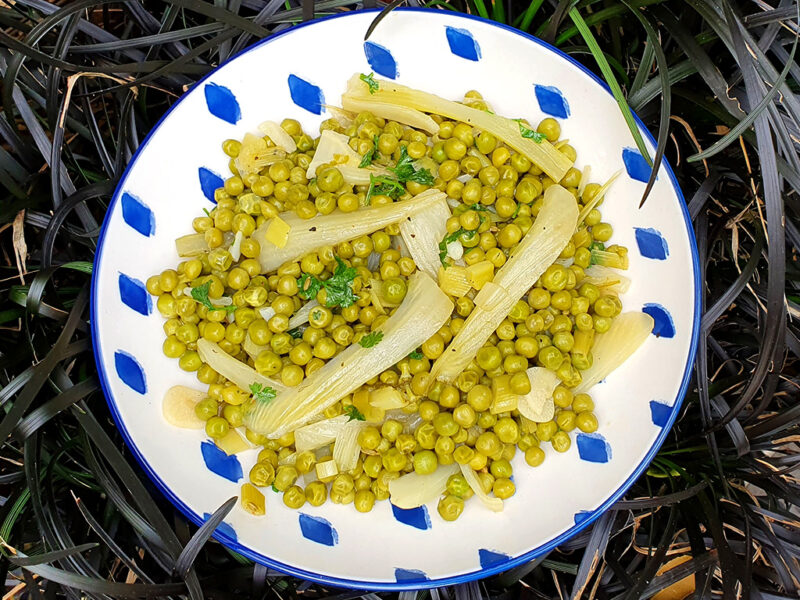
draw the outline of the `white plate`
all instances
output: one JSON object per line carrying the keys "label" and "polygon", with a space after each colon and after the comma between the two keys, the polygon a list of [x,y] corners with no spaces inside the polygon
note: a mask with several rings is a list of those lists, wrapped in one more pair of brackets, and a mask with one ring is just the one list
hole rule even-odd
{"label": "white plate", "polygon": [[[396,514],[388,502],[379,502],[368,516],[332,502],[295,511],[284,507],[279,495],[267,491],[267,517],[257,519],[236,506],[214,537],[241,554],[282,571],[323,583],[363,589],[405,589],[453,584],[500,572],[549,550],[581,530],[617,500],[646,467],[667,435],[689,382],[699,325],[698,257],[686,208],[672,171],[664,164],[645,208],[637,208],[649,172],[607,88],[579,64],[544,43],[504,26],[447,11],[397,10],[381,23],[367,44],[361,40],[376,12],[353,12],[295,27],[252,47],[210,74],[174,105],[140,147],[120,183],[103,225],[93,278],[92,325],[96,358],[110,409],[131,450],[161,491],[196,524],[235,494],[255,459],[254,453],[222,460],[202,431],[173,429],[161,417],[161,398],[170,385],[197,383],[161,353],[163,321],[142,286],[147,277],[177,263],[174,239],[191,231],[191,219],[207,207],[228,163],[219,146],[226,138],[240,138],[265,119],[297,118],[312,135],[326,115],[320,102],[335,104],[353,72],[370,72],[456,100],[472,87],[480,90],[500,115],[524,117],[534,123],[549,114],[559,118],[564,136],[578,151],[577,168],[591,163],[593,180],[603,182],[618,169],[625,169],[603,203],[603,218],[614,225],[614,241],[630,248],[631,289],[623,298],[625,310],[646,310],[656,317],[656,332],[629,361],[593,390],[600,427],[598,434],[573,436],[573,449],[562,455],[550,450],[543,466],[531,470],[515,459],[517,493],[498,515],[471,500],[458,522],[443,522],[433,506]],[[641,128],[653,153],[652,137]]]}

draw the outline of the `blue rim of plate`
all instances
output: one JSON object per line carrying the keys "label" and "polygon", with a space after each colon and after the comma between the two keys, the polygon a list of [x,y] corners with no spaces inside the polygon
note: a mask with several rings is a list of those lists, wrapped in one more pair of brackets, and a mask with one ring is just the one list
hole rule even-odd
{"label": "blue rim of plate", "polygon": [[[619,500],[650,464],[671,430],[689,386],[699,337],[701,297],[699,259],[693,227],[683,194],[668,161],[664,159],[662,164],[667,173],[678,198],[688,234],[692,258],[694,289],[694,307],[692,337],[681,386],[668,418],[654,444],[630,476],[599,507],[587,514],[584,519],[550,541],[523,554],[493,566],[454,576],[423,581],[403,582],[369,582],[326,576],[285,564],[253,551],[218,529],[212,536],[227,547],[249,559],[287,574],[322,584],[359,590],[394,591],[424,589],[458,584],[484,578],[502,572],[529,561],[550,551],[585,529]],[[99,235],[93,270],[91,290],[90,321],[93,350],[102,389],[116,426],[139,464],[156,486],[185,517],[199,526],[205,522],[201,515],[196,514],[177,497],[140,453],[123,422],[110,392],[105,366],[100,356],[98,334],[96,327],[98,268],[102,255],[109,218],[118,201],[128,175],[141,153],[169,115],[184,100],[185,94],[174,103],[159,120],[136,150],[117,186],[109,206]],[[441,14],[470,21],[476,21],[493,26],[522,37],[560,56],[588,76],[610,94],[610,90],[606,83],[566,53],[537,38],[507,25],[467,14],[423,8],[401,8],[395,10],[433,15]],[[299,24],[269,37],[243,50],[207,74],[193,86],[192,90],[230,61],[293,31],[324,21],[365,13],[376,13],[381,9],[365,9],[325,17]],[[656,142],[639,117],[633,113],[636,124],[649,143],[655,148]]]}

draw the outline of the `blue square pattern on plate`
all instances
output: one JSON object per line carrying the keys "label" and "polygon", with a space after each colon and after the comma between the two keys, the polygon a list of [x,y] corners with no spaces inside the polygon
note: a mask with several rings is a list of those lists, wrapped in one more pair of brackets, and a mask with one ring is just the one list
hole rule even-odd
{"label": "blue square pattern on plate", "polygon": [[[399,589],[456,583],[493,573],[530,559],[534,552],[517,555],[505,553],[503,548],[493,549],[481,548],[477,553],[474,567],[463,575],[435,579],[412,563],[394,567],[393,582],[371,584],[374,589]],[[463,64],[480,63],[486,50],[494,48],[494,44],[480,41],[486,25],[473,30],[470,17],[448,15],[449,23],[439,28],[454,60],[461,60]],[[124,177],[117,192],[122,220],[129,228],[148,239],[157,233],[156,213],[151,209],[160,199],[127,185]],[[206,81],[202,86],[207,112],[230,127],[242,122],[245,104],[237,99],[234,85]],[[360,581],[318,575],[275,560],[253,551],[240,540],[234,525],[226,522],[218,526],[216,534],[237,551],[285,571],[320,581],[353,587],[364,587]],[[401,61],[405,55],[402,47],[394,47],[390,41],[361,42],[362,59],[376,74],[392,79],[399,77]],[[320,115],[325,111],[323,87],[314,83],[310,70],[302,75],[291,73],[284,80],[288,94],[294,104],[313,115]],[[662,228],[656,229],[654,223],[639,222],[631,228],[640,256],[667,265],[671,247]],[[542,113],[568,121],[573,117],[566,92],[550,82],[530,82],[533,97]],[[200,454],[208,470],[231,483],[240,482],[244,476],[242,465],[236,456],[228,456],[209,440],[200,442]],[[124,385],[143,396],[148,393],[147,374],[132,352],[117,347],[113,353],[114,370]],[[332,522],[324,518],[300,513],[298,519],[300,535],[320,547],[335,548],[339,543],[339,533]],[[152,302],[142,282],[119,271],[118,282],[120,304],[144,317],[152,314]],[[579,434],[576,438],[577,453],[583,461],[605,464],[612,460],[611,445],[601,434]],[[643,310],[655,318],[654,337],[667,340],[686,333],[679,328],[662,298],[657,302],[645,302]],[[428,535],[434,530],[427,508],[403,510],[392,507],[393,518],[408,530]],[[650,167],[637,149],[624,147],[618,155],[629,179],[645,183],[650,177]],[[209,167],[197,165],[195,169],[198,195],[214,203],[214,193],[224,182],[223,177]],[[685,389],[685,379],[683,387],[674,404],[653,400],[649,404],[651,423],[658,428],[665,428],[671,421]],[[602,510],[602,505],[596,510],[575,512],[575,526],[546,544],[535,549],[535,553],[544,552],[595,518]],[[191,511],[171,492],[137,451],[137,455],[156,482],[187,515],[199,522],[210,514]],[[105,388],[116,419],[120,418],[108,391],[105,370],[101,368]],[[635,472],[611,498],[617,498],[634,477]],[[122,428],[130,445],[136,447],[128,432]],[[637,467],[637,473],[645,467],[649,459]],[[231,137],[241,136],[232,132]]]}

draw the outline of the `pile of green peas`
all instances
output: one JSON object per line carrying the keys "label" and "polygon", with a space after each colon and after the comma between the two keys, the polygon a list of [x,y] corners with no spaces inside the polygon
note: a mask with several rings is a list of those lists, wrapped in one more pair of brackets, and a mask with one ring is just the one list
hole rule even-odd
{"label": "pile of green peas", "polygon": [[[332,459],[332,448],[296,453],[293,433],[272,440],[245,428],[246,439],[262,448],[248,478],[252,485],[281,493],[285,505],[294,508],[327,502],[353,505],[360,512],[369,512],[377,501],[389,499],[389,482],[409,472],[431,474],[441,465],[464,464],[475,470],[484,491],[504,500],[514,495],[512,460],[519,451],[525,464],[535,468],[545,460],[547,444],[558,453],[569,450],[573,430],[591,433],[599,428],[591,396],[572,392],[591,363],[591,336],[605,332],[623,307],[617,296],[582,279],[592,260],[591,245],[610,241],[613,228],[603,220],[597,205],[589,211],[558,259],[515,306],[456,382],[431,382],[430,370],[475,307],[470,294],[454,299],[454,313],[444,326],[413,353],[325,411],[327,419],[344,413],[353,404],[360,410],[371,389],[391,385],[401,390],[409,403],[397,411],[364,410],[367,422],[358,438],[361,453],[354,470],[317,480],[315,465]],[[288,210],[305,219],[339,210],[352,213],[366,204],[367,186],[348,186],[335,164],[321,166],[311,181],[305,175],[319,140],[304,133],[296,120],[286,119],[280,125],[297,143],[297,151],[255,173],[240,173],[235,162],[243,142],[228,140],[222,144],[232,174],[215,193],[216,208],[192,221],[195,232],[203,234],[208,250],[148,279],[146,286],[165,319],[163,353],[208,386],[208,396],[195,406],[209,436],[219,440],[243,424],[243,405],[251,395],[222,377],[200,359],[195,346],[200,337],[216,342],[224,351],[288,386],[295,386],[359,338],[380,326],[395,309],[374,304],[368,287],[380,284],[382,297],[395,306],[405,298],[408,277],[417,270],[413,259],[400,253],[397,224],[334,246],[325,246],[270,273],[262,273],[258,258],[262,248],[252,234],[263,222]],[[465,266],[488,260],[499,269],[539,215],[545,189],[557,182],[575,196],[581,208],[593,201],[601,186],[591,182],[578,194],[581,172],[572,167],[560,182],[552,181],[539,168],[488,133],[433,115],[440,128],[434,136],[363,112],[348,125],[331,118],[320,126],[349,136],[351,147],[362,155],[375,147],[374,165],[396,165],[403,145],[408,155],[434,174],[434,186],[458,202],[447,222],[448,234],[459,232]],[[515,411],[495,413],[491,410],[498,378],[516,395],[531,391],[526,369],[537,365],[554,371],[561,382],[552,394],[556,409],[552,421],[534,423]],[[301,297],[300,278],[304,273],[325,280],[333,275],[339,258],[358,272],[351,286],[358,300],[351,307],[328,306],[324,287],[306,325],[290,331],[288,322],[307,300]],[[460,473],[451,476],[437,509],[444,520],[456,520],[473,492]],[[535,128],[573,161],[577,152],[563,139],[558,121],[546,117]],[[209,299],[230,298],[234,311],[212,310],[183,291],[208,283]],[[428,187],[411,181],[400,198],[373,194],[370,205],[392,203],[422,192]],[[234,262],[229,250],[233,234],[242,232],[239,260]],[[478,92],[467,92],[465,103],[488,109]]]}

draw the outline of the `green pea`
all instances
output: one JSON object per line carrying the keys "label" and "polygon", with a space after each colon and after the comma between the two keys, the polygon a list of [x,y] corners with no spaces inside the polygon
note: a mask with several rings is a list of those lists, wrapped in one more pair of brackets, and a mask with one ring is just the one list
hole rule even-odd
{"label": "green pea", "polygon": [[431,423],[424,423],[418,426],[413,435],[422,448],[430,450],[434,448],[437,435],[434,425]]}
{"label": "green pea", "polygon": [[271,485],[275,478],[275,469],[273,464],[265,461],[266,462],[257,462],[251,469],[249,473],[250,482],[257,487],[265,487]]}
{"label": "green pea", "polygon": [[[509,380],[509,386],[512,392],[519,395],[523,395],[528,394],[531,390],[531,384],[527,373],[525,370],[521,370],[512,374]],[[526,361],[526,367],[527,365],[527,359]]]}
{"label": "green pea", "polygon": [[549,117],[542,120],[537,127],[537,132],[546,136],[551,143],[557,141],[561,134],[561,128],[559,123],[554,119]]}
{"label": "green pea", "polygon": [[506,499],[509,498],[515,494],[515,485],[509,478],[497,478],[493,484],[492,490],[495,496],[502,499]]}
{"label": "green pea", "polygon": [[603,333],[607,332],[610,328],[612,321],[611,317],[603,317],[596,315],[593,318],[593,322],[596,333]]}
{"label": "green pea", "polygon": [[399,451],[398,449],[393,447],[388,450],[383,454],[382,459],[383,465],[385,469],[391,472],[398,472],[404,469],[408,461],[407,456]]}
{"label": "green pea", "polygon": [[264,350],[258,354],[254,362],[255,369],[261,374],[267,376],[275,375],[282,369],[283,365],[280,356],[271,350]]}
{"label": "green pea", "polygon": [[493,427],[493,431],[501,442],[508,444],[515,444],[519,438],[519,427],[514,419],[507,417],[501,417]]}
{"label": "green pea", "polygon": [[288,465],[282,465],[277,468],[273,485],[278,491],[284,492],[295,483],[299,475],[298,471],[294,466]]}
{"label": "green pea", "polygon": [[196,416],[203,421],[207,421],[218,414],[219,406],[218,402],[214,399],[210,397],[207,397],[197,403],[194,408]]}
{"label": "green pea", "polygon": [[432,473],[438,468],[438,461],[436,453],[430,450],[422,450],[413,455],[413,467],[415,472],[421,475],[424,475]]}
{"label": "green pea", "polygon": [[558,430],[557,424],[553,421],[549,421],[544,423],[538,423],[536,430],[536,435],[539,440],[546,442],[551,440]]}
{"label": "green pea", "polygon": [[445,464],[445,460],[450,460],[455,449],[455,443],[453,438],[448,436],[440,436],[436,441],[434,448],[435,452],[438,456],[441,463]]}
{"label": "green pea", "polygon": [[464,477],[461,473],[456,473],[448,478],[446,486],[446,491],[447,493],[462,499],[467,499],[473,495],[472,490]]}
{"label": "green pea", "polygon": [[563,361],[564,357],[560,350],[553,346],[546,346],[548,347],[541,348],[538,355],[538,360],[541,365],[542,366],[553,371],[557,370]]}
{"label": "green pea", "polygon": [[592,237],[596,240],[602,242],[607,242],[612,237],[613,233],[613,229],[611,225],[607,223],[600,223],[595,224],[592,228]]}
{"label": "green pea", "polygon": [[559,264],[553,264],[546,270],[541,279],[544,286],[548,291],[555,292],[564,289],[567,283],[567,269]]}
{"label": "green pea", "polygon": [[439,501],[437,509],[442,518],[447,521],[454,521],[460,516],[464,508],[464,500],[457,496],[451,494],[447,494]]}
{"label": "green pea", "polygon": [[381,440],[381,435],[379,430],[375,427],[370,426],[365,428],[359,433],[358,438],[359,445],[365,450],[373,450],[378,447]]}
{"label": "green pea", "polygon": [[491,456],[502,450],[502,443],[495,433],[489,431],[485,431],[479,435],[475,443],[475,449],[486,456]]}
{"label": "green pea", "polygon": [[602,317],[610,317],[614,316],[616,310],[616,306],[614,302],[610,297],[603,296],[594,301],[593,310],[596,315]]}
{"label": "green pea", "polygon": [[244,413],[243,407],[239,405],[224,404],[222,412],[222,415],[229,423],[231,427],[235,428],[243,425]]}
{"label": "green pea", "polygon": [[444,150],[449,160],[457,161],[462,159],[466,155],[467,149],[467,145],[459,139],[455,138],[449,138],[444,143]]}
{"label": "green pea", "polygon": [[574,339],[572,335],[568,332],[564,331],[560,331],[553,335],[553,345],[557,348],[563,352],[569,352],[572,348],[574,343]]}
{"label": "green pea", "polygon": [[595,432],[598,428],[598,422],[596,416],[592,413],[588,411],[578,413],[575,419],[575,424],[582,432],[589,433]]}
{"label": "green pea", "polygon": [[179,358],[186,352],[186,345],[175,335],[169,335],[164,341],[162,347],[163,354],[169,358]]}
{"label": "green pea", "polygon": [[354,498],[354,506],[357,511],[363,513],[370,512],[375,504],[376,496],[370,489],[363,489],[356,492]]}
{"label": "green pea", "polygon": [[403,425],[398,421],[392,419],[388,419],[381,425],[381,436],[392,442],[396,441],[403,431]]}
{"label": "green pea", "polygon": [[197,352],[192,350],[188,350],[179,358],[179,366],[182,370],[192,372],[199,370],[202,365],[202,362]]}
{"label": "green pea", "polygon": [[569,449],[571,445],[571,441],[569,435],[564,431],[557,431],[552,437],[550,441],[553,447],[556,451],[561,453],[565,452]]}
{"label": "green pea", "polygon": [[407,290],[407,286],[404,280],[398,277],[392,277],[382,281],[382,292],[386,300],[394,304],[400,304],[406,296]]}
{"label": "green pea", "polygon": [[576,426],[576,415],[573,411],[569,410],[560,410],[556,416],[556,422],[560,429],[567,432],[572,431]]}
{"label": "green pea", "polygon": [[327,488],[326,484],[320,481],[315,481],[308,484],[305,489],[305,495],[307,502],[313,506],[321,506],[327,499]]}
{"label": "green pea", "polygon": [[286,506],[290,508],[297,509],[301,508],[307,500],[306,495],[303,489],[296,485],[293,485],[284,491],[283,497],[283,501]]}
{"label": "green pea", "polygon": [[214,439],[218,439],[224,437],[228,432],[230,428],[228,421],[221,417],[217,416],[213,416],[206,421],[205,431],[208,436]]}
{"label": "green pea", "polygon": [[589,412],[594,411],[595,405],[590,395],[583,393],[575,395],[572,401],[572,408],[576,413]]}
{"label": "green pea", "polygon": [[412,435],[408,434],[400,434],[395,441],[395,446],[401,453],[406,454],[411,454],[415,448],[417,443],[415,439]]}
{"label": "green pea", "polygon": [[502,361],[502,357],[497,347],[493,346],[485,346],[477,351],[476,361],[481,368],[485,370],[490,370],[498,368]]}
{"label": "green pea", "polygon": [[441,412],[433,417],[433,425],[437,434],[444,436],[450,436],[455,435],[458,431],[459,426],[454,419],[452,413],[448,412]]}
{"label": "green pea", "polygon": [[538,466],[542,464],[545,458],[545,453],[540,447],[536,446],[532,446],[525,451],[525,461],[529,466],[534,467]]}
{"label": "green pea", "polygon": [[376,455],[369,455],[365,457],[363,464],[363,468],[364,472],[372,478],[377,478],[382,468],[382,461],[380,456]]}

